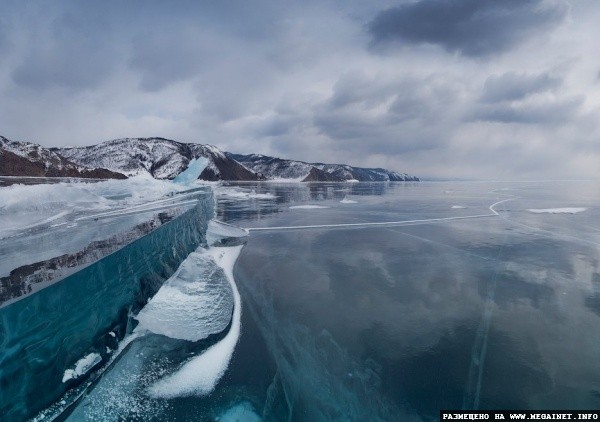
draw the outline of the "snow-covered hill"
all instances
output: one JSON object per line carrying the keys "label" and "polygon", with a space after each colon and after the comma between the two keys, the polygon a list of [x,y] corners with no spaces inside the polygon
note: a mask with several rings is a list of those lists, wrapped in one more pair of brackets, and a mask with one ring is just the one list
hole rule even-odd
{"label": "snow-covered hill", "polygon": [[208,164],[200,175],[200,179],[209,181],[222,180],[260,180],[257,174],[226,155],[216,147],[209,145],[183,143],[162,138],[126,138],[104,142],[93,146],[69,148],[53,148],[56,152],[74,162],[86,166],[99,166],[123,173],[130,176],[147,173],[158,179],[172,179],[188,167],[189,161],[202,157],[208,158]]}
{"label": "snow-covered hill", "polygon": [[123,179],[127,177],[122,174],[105,169],[98,166],[85,166],[79,165],[61,156],[55,152],[34,143],[13,141],[0,135],[0,176],[68,177],[96,178],[100,178],[104,179],[108,178]]}
{"label": "snow-covered hill", "polygon": [[417,177],[380,168],[362,168],[339,164],[309,163],[299,161],[282,159],[258,154],[251,154],[247,155],[227,153],[229,157],[239,162],[268,179],[291,179],[301,181],[349,181],[353,180],[360,181],[419,181]]}
{"label": "snow-covered hill", "polygon": [[308,181],[419,181],[416,177],[379,168],[362,168],[339,164],[308,163],[300,161],[283,159],[256,154],[244,155],[222,152],[219,148],[209,145],[182,142],[161,138],[127,138],[113,140],[90,146],[74,147],[45,148],[33,143],[12,141],[0,136],[0,176],[55,176],[109,178],[121,178],[143,174],[148,174],[157,179],[173,179],[189,167],[191,162],[200,158],[206,159],[207,163],[200,173],[199,179],[210,181],[224,180],[241,181],[269,180]]}

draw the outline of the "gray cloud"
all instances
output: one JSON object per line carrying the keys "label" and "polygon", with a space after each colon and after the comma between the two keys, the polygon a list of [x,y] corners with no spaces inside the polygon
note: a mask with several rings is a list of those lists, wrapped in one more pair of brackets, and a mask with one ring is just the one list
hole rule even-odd
{"label": "gray cloud", "polygon": [[485,105],[475,112],[472,118],[476,120],[504,123],[514,123],[555,125],[562,124],[571,120],[577,114],[583,103],[583,98],[579,97],[556,101],[552,101],[528,104],[515,104],[517,103],[503,104]]}
{"label": "gray cloud", "polygon": [[[0,21],[0,126],[5,136],[49,145],[88,144],[123,136],[160,136],[190,142],[210,143],[233,152],[254,152],[309,161],[337,161],[357,165],[386,167],[423,176],[454,177],[561,177],[600,176],[599,123],[595,116],[600,104],[594,92],[598,67],[594,54],[600,8],[591,3],[571,2],[568,19],[564,19],[567,0],[456,0],[452,2],[401,0],[395,8],[384,10],[390,0],[278,2],[270,0],[213,2],[184,0],[167,4],[158,0],[87,2],[57,0],[50,9],[40,4],[5,0]],[[393,54],[373,54],[374,50],[399,45]]]}
{"label": "gray cloud", "polygon": [[9,42],[7,33],[6,24],[2,21],[4,20],[0,19],[0,51],[3,51],[7,46]]}
{"label": "gray cloud", "polygon": [[313,125],[324,135],[344,145],[344,149],[352,151],[357,155],[377,151],[381,154],[396,154],[433,148],[437,146],[444,135],[445,126],[455,113],[451,110],[460,94],[450,81],[436,76],[425,77],[399,76],[392,79],[371,78],[358,74],[342,76],[335,85],[331,98],[320,105],[314,115]]}
{"label": "gray cloud", "polygon": [[519,73],[510,71],[497,75],[490,75],[485,81],[481,95],[472,112],[466,114],[465,120],[501,123],[534,124],[552,126],[568,123],[577,117],[585,101],[585,96],[571,96],[557,95],[557,91],[561,86],[563,82],[562,78],[552,75],[548,72],[536,73]]}
{"label": "gray cloud", "polygon": [[508,72],[498,76],[494,75],[489,77],[485,83],[482,96],[482,101],[487,102],[513,101],[522,99],[529,95],[547,91],[558,87],[563,81],[559,78],[546,73],[538,74],[530,74],[522,73]]}
{"label": "gray cloud", "polygon": [[549,4],[541,0],[458,0],[452,1],[438,0],[416,1],[381,11],[368,25],[368,30],[372,38],[373,45],[379,45],[391,42],[398,42],[405,45],[426,43],[438,45],[451,52],[457,52],[466,56],[479,57],[502,52],[523,41],[527,37],[551,27],[559,22],[565,17],[567,9],[564,4]]}
{"label": "gray cloud", "polygon": [[414,118],[430,118],[431,114],[442,109],[453,102],[458,94],[452,80],[435,75],[425,76],[399,75],[387,78],[369,77],[362,73],[342,74],[333,87],[333,93],[325,104],[325,108],[319,112],[350,110],[358,108],[362,111],[379,110],[379,114],[387,115],[390,121],[396,122]]}
{"label": "gray cloud", "polygon": [[257,135],[267,137],[281,137],[286,135],[293,131],[295,127],[303,124],[302,120],[291,116],[279,115],[268,119],[262,124],[260,129],[257,131]]}
{"label": "gray cloud", "polygon": [[79,90],[96,87],[109,76],[115,65],[115,52],[108,32],[101,31],[102,26],[101,22],[92,22],[79,16],[68,13],[53,20],[48,28],[41,28],[30,33],[32,39],[22,57],[20,62],[12,72],[12,79],[19,85],[33,89],[42,90],[53,87],[58,87]]}
{"label": "gray cloud", "polygon": [[198,34],[193,31],[188,31],[176,29],[179,33],[175,34],[170,31],[147,32],[134,37],[132,44],[132,51],[129,63],[130,67],[141,75],[140,87],[147,91],[157,91],[172,83],[192,78],[196,75],[207,58],[202,48],[202,42],[198,38]]}

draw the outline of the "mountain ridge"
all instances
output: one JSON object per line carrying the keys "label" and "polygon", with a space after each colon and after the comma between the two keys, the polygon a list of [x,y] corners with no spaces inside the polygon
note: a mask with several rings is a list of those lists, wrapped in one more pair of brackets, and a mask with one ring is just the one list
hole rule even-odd
{"label": "mountain ridge", "polygon": [[368,168],[351,166],[346,164],[341,164],[311,163],[298,160],[291,160],[268,156],[261,154],[242,154],[226,153],[232,158],[258,173],[263,174],[267,179],[278,178],[301,179],[301,181],[411,181],[419,181],[418,177],[381,168]]}
{"label": "mountain ridge", "polygon": [[84,178],[113,179],[125,179],[126,176],[118,172],[111,171],[105,168],[81,166],[52,151],[37,144],[28,142],[12,141],[0,135],[0,175],[9,176],[57,177],[73,177]]}
{"label": "mountain ridge", "polygon": [[227,180],[261,180],[258,175],[241,164],[228,157],[218,148],[209,144],[184,143],[164,138],[121,138],[89,146],[62,148],[52,148],[59,154],[81,165],[101,166],[114,171],[119,171],[129,176],[147,173],[158,179],[172,179],[185,170],[192,160],[202,157],[208,158],[208,165],[201,173],[199,179],[208,181]]}
{"label": "mountain ridge", "polygon": [[222,180],[237,181],[282,180],[287,181],[309,182],[378,181],[419,181],[417,177],[380,168],[364,168],[340,164],[308,163],[303,161],[283,159],[259,154],[237,154],[224,151],[210,144],[186,143],[160,137],[140,138],[120,138],[88,146],[74,147],[55,147],[47,148],[28,142],[11,141],[0,135],[0,176],[55,176],[109,178],[125,178],[142,174],[147,174],[157,179],[173,179],[188,167],[193,160],[203,157],[208,159],[208,163],[199,176],[199,180],[214,181]]}

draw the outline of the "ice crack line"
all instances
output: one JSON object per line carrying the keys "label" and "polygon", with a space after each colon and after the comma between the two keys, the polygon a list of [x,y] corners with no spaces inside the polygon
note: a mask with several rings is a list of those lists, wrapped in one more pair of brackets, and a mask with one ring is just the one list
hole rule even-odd
{"label": "ice crack line", "polygon": [[482,214],[466,216],[445,217],[441,218],[404,220],[383,222],[359,223],[351,223],[333,224],[315,225],[293,226],[263,227],[247,228],[247,230],[251,232],[256,231],[272,231],[293,230],[312,229],[333,228],[356,227],[385,226],[392,226],[437,222],[479,218],[500,216],[500,214],[493,208],[502,203],[515,199],[514,197],[496,202],[489,207],[491,214]]}

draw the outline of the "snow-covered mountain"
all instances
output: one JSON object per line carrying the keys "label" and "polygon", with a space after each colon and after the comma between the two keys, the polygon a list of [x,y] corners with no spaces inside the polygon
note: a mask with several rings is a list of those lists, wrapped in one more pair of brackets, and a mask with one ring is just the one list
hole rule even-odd
{"label": "snow-covered mountain", "polygon": [[268,179],[292,179],[300,181],[347,181],[351,180],[362,181],[419,181],[417,177],[380,168],[363,168],[340,164],[308,163],[300,161],[282,159],[258,154],[251,154],[247,155],[227,153],[229,157],[239,162]]}
{"label": "snow-covered mountain", "polygon": [[85,166],[79,165],[67,159],[53,151],[33,143],[25,142],[12,141],[0,135],[0,176],[24,176],[47,177],[63,177],[96,178],[104,179],[108,178],[121,179],[127,178],[123,174],[94,166]]}
{"label": "snow-covered mountain", "polygon": [[115,171],[121,172],[129,176],[147,173],[158,179],[172,179],[188,167],[189,161],[202,157],[208,158],[208,164],[200,175],[200,179],[209,181],[224,180],[261,180],[257,174],[226,155],[215,146],[180,142],[161,138],[124,138],[105,142],[92,146],[68,148],[53,148],[52,150],[78,164],[85,166],[103,167]]}
{"label": "snow-covered mountain", "polygon": [[416,177],[379,168],[362,168],[339,164],[308,163],[300,161],[282,159],[258,154],[243,155],[223,152],[219,148],[209,145],[182,142],[161,138],[127,138],[113,140],[90,146],[47,148],[32,143],[12,141],[0,136],[0,176],[62,176],[73,177],[118,178],[143,174],[148,174],[157,179],[173,179],[187,168],[194,159],[206,158],[208,162],[198,179],[210,181],[224,180],[243,181],[268,180],[327,181],[419,181]]}

